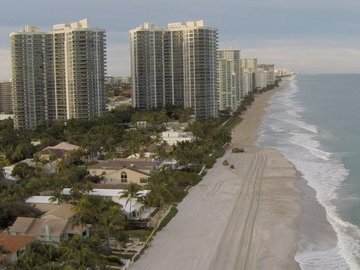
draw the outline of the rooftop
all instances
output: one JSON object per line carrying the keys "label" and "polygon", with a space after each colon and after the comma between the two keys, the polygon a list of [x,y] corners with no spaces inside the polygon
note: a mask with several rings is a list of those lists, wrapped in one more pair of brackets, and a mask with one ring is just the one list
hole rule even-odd
{"label": "rooftop", "polygon": [[[34,240],[35,240],[35,237],[27,236],[13,236],[5,232],[0,232],[0,247],[6,251],[12,253],[18,251],[22,249],[28,244]],[[0,260],[1,262],[1,257]]]}
{"label": "rooftop", "polygon": [[115,160],[101,161],[98,163],[88,167],[90,168],[88,169],[101,169],[114,170],[118,170],[124,168],[133,168],[139,170],[150,170],[156,167],[157,167],[157,163],[153,161],[148,160],[134,159],[122,159],[118,160]]}
{"label": "rooftop", "polygon": [[17,233],[35,237],[40,236],[46,236],[46,228],[49,227],[50,235],[56,237],[60,237],[64,232],[67,226],[68,221],[61,219],[49,219],[21,217],[18,217],[14,223],[10,228],[10,233]]}
{"label": "rooftop", "polygon": [[50,199],[54,197],[52,196],[32,196],[25,200],[26,203],[33,204],[58,204],[58,201],[56,200],[52,200]]}

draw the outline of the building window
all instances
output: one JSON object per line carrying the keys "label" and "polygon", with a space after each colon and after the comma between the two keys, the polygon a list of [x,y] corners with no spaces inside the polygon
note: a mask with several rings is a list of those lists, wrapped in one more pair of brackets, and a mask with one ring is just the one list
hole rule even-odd
{"label": "building window", "polygon": [[127,183],[127,173],[126,172],[122,172],[121,175],[121,182],[123,183]]}
{"label": "building window", "polygon": [[140,178],[140,183],[148,183],[148,178]]}

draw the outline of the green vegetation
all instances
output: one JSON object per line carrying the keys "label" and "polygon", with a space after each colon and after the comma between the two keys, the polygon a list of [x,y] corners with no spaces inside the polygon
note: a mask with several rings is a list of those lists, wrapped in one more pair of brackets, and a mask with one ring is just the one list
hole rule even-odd
{"label": "green vegetation", "polygon": [[177,213],[178,211],[178,209],[177,208],[172,206],[168,214],[164,218],[160,224],[158,228],[158,232],[159,231],[165,227]]}
{"label": "green vegetation", "polygon": [[24,270],[61,269],[67,270],[88,269],[96,267],[96,269],[107,269],[106,267],[109,263],[104,255],[105,251],[99,238],[93,237],[89,239],[83,239],[76,237],[64,241],[58,246],[42,244],[42,243],[35,242],[31,244],[24,255],[19,259],[15,265],[8,268],[10,270]]}
{"label": "green vegetation", "polygon": [[[18,216],[37,217],[42,213],[24,203],[25,198],[41,194],[50,194],[56,199],[73,204],[77,213],[73,221],[74,225],[85,226],[92,224],[91,237],[87,239],[74,238],[61,241],[59,246],[50,246],[34,243],[17,264],[9,269],[84,269],[95,266],[99,269],[105,269],[105,265],[119,265],[119,260],[110,253],[110,240],[115,239],[122,244],[130,238],[138,238],[145,240],[152,232],[145,230],[134,230],[118,205],[101,198],[82,195],[92,189],[94,184],[100,181],[100,177],[91,177],[84,165],[89,163],[94,156],[105,158],[122,157],[137,153],[141,156],[149,145],[156,144],[160,158],[172,158],[178,161],[179,168],[163,167],[151,175],[146,188],[151,191],[144,197],[138,197],[137,193],[142,187],[131,183],[125,196],[130,204],[133,198],[139,200],[148,206],[163,208],[170,205],[171,209],[158,227],[159,231],[177,214],[176,205],[185,197],[190,187],[199,183],[202,177],[199,173],[203,167],[211,168],[218,158],[224,154],[224,146],[231,141],[231,129],[241,120],[240,116],[254,100],[254,94],[249,94],[235,113],[230,118],[230,113],[223,112],[221,117],[200,121],[194,121],[188,128],[196,137],[195,141],[178,143],[171,151],[165,151],[165,145],[160,143],[159,134],[164,131],[166,122],[171,120],[188,121],[192,113],[190,109],[185,110],[174,107],[149,112],[137,111],[131,108],[119,108],[97,118],[88,121],[71,119],[65,123],[57,121],[33,131],[23,130],[13,130],[12,121],[7,120],[0,123],[0,151],[4,156],[0,161],[0,167],[31,157],[44,147],[66,141],[80,146],[82,150],[73,152],[56,165],[56,173],[44,173],[41,168],[44,163],[35,156],[36,164],[35,168],[23,163],[16,164],[13,174],[20,180],[14,185],[8,187],[0,176],[0,229],[6,228],[13,223]],[[69,196],[60,195],[64,187],[72,188]],[[30,143],[36,139],[42,143],[36,147]],[[146,125],[137,125],[137,121],[146,121]]]}

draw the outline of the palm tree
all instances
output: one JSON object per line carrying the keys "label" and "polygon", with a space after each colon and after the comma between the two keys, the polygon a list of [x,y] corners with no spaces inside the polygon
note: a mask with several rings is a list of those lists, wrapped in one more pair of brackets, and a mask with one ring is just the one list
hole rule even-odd
{"label": "palm tree", "polygon": [[135,183],[130,183],[126,192],[120,195],[120,198],[126,198],[126,200],[125,207],[129,202],[130,204],[130,216],[132,213],[132,200],[139,197],[138,193],[141,189],[141,186]]}

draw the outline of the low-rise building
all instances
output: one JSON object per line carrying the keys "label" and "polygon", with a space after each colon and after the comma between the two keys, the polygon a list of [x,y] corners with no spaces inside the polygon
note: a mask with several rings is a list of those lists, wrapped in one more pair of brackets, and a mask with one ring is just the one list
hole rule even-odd
{"label": "low-rise building", "polygon": [[[122,209],[126,215],[128,219],[133,220],[145,220],[149,219],[151,215],[157,208],[152,207],[148,207],[139,201],[139,198],[146,196],[149,192],[149,190],[142,190],[137,193],[137,198],[130,199],[122,196],[128,191],[125,189],[94,189],[86,193],[87,195],[94,196],[98,196],[108,200],[110,200],[120,205],[121,205]],[[71,188],[65,188],[62,192],[63,195],[71,195]]]}
{"label": "low-rise building", "polygon": [[38,240],[42,242],[51,243],[59,243],[62,239],[66,239],[73,236],[78,235],[82,237],[89,237],[89,226],[77,226],[73,225],[71,220],[66,219],[52,218],[42,218],[18,217],[14,223],[9,229],[10,234],[16,236],[29,236],[34,237]]}
{"label": "low-rise building", "polygon": [[175,130],[172,129],[162,132],[161,136],[163,141],[172,146],[177,144],[180,142],[191,141],[195,139],[194,135],[190,132],[186,132],[182,130]]}
{"label": "low-rise building", "polygon": [[72,151],[76,151],[80,149],[80,147],[66,142],[62,142],[54,146],[50,146],[45,148],[36,154],[41,160],[49,161],[64,158],[68,153]]}
{"label": "low-rise building", "polygon": [[0,269],[2,269],[2,266],[5,267],[14,263],[20,258],[26,249],[29,244],[35,240],[35,237],[27,236],[13,236],[6,232],[0,232]]}
{"label": "low-rise building", "polygon": [[98,163],[88,167],[89,171],[91,175],[96,176],[102,177],[102,184],[114,185],[134,183],[141,185],[147,184],[151,173],[159,167],[156,162],[150,160],[136,159],[120,159],[118,160],[114,160],[102,161]]}
{"label": "low-rise building", "polygon": [[12,175],[14,169],[16,165],[20,163],[24,163],[31,167],[35,168],[36,167],[41,167],[44,173],[54,173],[56,168],[56,164],[54,162],[50,162],[46,164],[42,164],[38,162],[33,159],[27,159],[23,160],[11,165],[3,167],[2,170],[3,177],[7,180],[12,181],[17,181],[19,180],[18,177]]}

